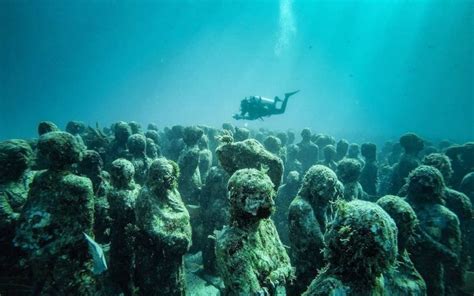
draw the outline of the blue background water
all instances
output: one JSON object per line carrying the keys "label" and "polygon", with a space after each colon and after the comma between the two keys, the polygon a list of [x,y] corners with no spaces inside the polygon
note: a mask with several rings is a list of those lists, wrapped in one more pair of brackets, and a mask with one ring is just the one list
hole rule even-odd
{"label": "blue background water", "polygon": [[224,121],[235,122],[230,116],[238,110],[240,98],[253,94],[271,97],[301,88],[300,94],[291,98],[286,114],[263,121],[249,122],[248,127],[291,128],[311,127],[315,131],[362,140],[395,137],[406,131],[414,131],[431,138],[449,138],[459,141],[474,139],[474,1],[388,1],[384,0],[362,1],[177,1],[36,1],[2,0],[0,7],[0,138],[35,136],[38,120],[51,120],[63,128],[68,120],[82,120],[94,126],[96,121],[103,126],[118,120],[134,120],[144,123],[155,122],[161,125],[200,123],[219,126]]}

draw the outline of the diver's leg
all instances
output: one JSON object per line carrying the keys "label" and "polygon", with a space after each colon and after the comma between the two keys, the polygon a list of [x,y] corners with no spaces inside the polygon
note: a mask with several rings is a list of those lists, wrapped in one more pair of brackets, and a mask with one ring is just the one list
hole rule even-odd
{"label": "diver's leg", "polygon": [[279,109],[275,108],[275,112],[274,110],[273,114],[283,114],[285,112],[287,104],[289,97],[297,93],[299,90],[294,92],[288,93],[285,94],[285,97],[281,106]]}

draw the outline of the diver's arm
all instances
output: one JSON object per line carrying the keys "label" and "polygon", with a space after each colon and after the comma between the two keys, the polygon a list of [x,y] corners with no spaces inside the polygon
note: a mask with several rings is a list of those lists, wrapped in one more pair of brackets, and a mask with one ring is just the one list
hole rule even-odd
{"label": "diver's arm", "polygon": [[252,117],[249,115],[234,114],[233,117],[234,119],[239,120],[253,120],[260,119],[264,120],[260,117],[262,116],[256,117]]}

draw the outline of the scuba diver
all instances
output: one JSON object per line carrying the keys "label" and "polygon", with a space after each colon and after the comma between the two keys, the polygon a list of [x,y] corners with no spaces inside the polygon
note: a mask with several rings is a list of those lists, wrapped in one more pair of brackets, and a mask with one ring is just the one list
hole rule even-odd
{"label": "scuba diver", "polygon": [[[287,104],[289,97],[299,92],[299,90],[285,94],[285,98],[282,100],[277,96],[273,99],[274,100],[259,96],[253,96],[247,97],[241,101],[240,114],[234,114],[233,118],[237,120],[245,119],[246,120],[250,120],[263,119],[263,117],[268,117],[272,115],[281,114],[285,112]],[[277,102],[282,102],[280,108],[277,108]]]}

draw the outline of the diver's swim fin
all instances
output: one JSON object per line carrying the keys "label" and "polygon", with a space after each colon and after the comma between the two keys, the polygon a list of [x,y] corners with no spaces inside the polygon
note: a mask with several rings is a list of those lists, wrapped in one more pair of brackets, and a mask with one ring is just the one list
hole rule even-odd
{"label": "diver's swim fin", "polygon": [[285,98],[288,98],[293,95],[299,92],[301,90],[298,90],[293,92],[287,93],[285,93]]}

